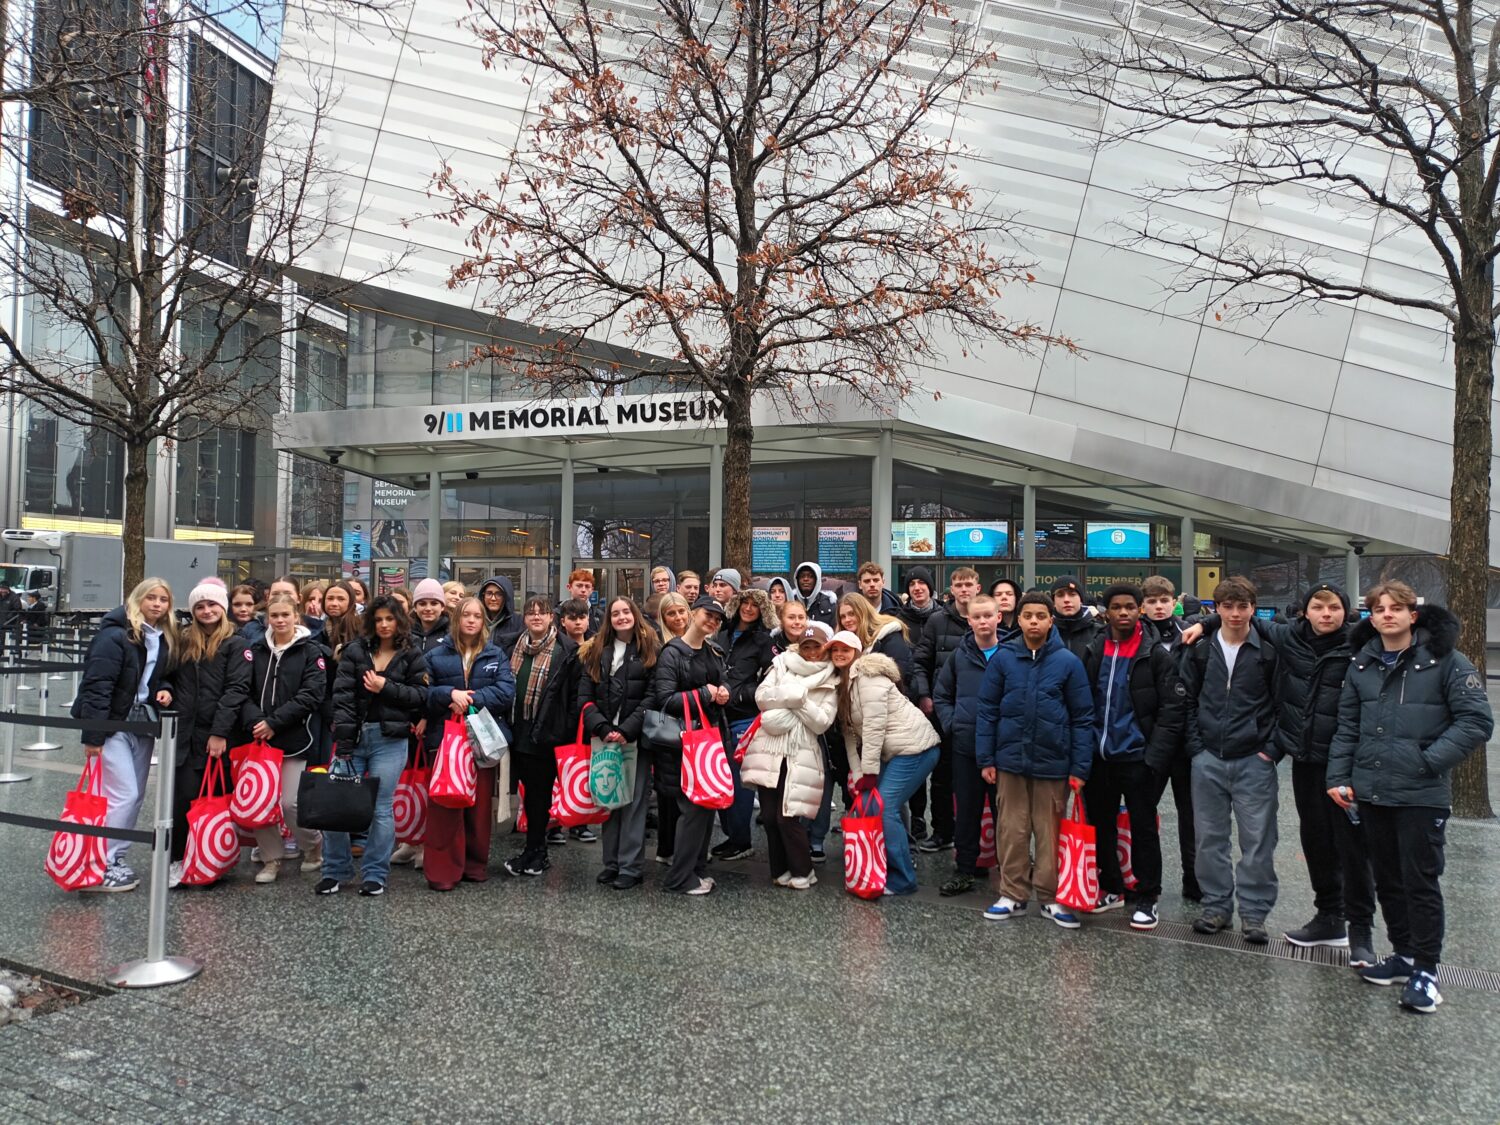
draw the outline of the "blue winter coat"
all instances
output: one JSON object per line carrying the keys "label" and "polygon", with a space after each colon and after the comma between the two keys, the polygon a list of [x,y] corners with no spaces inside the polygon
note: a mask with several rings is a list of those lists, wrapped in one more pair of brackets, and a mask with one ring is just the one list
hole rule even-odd
{"label": "blue winter coat", "polygon": [[976,729],[976,759],[981,769],[989,767],[1036,779],[1088,778],[1093,757],[1092,737],[1094,712],[1091,686],[1082,662],[1065,645],[1054,628],[1041,648],[1033,653],[1020,636],[1003,644],[988,664],[980,690]]}
{"label": "blue winter coat", "polygon": [[451,716],[451,696],[454,688],[474,691],[474,706],[488,710],[498,722],[510,743],[511,735],[508,719],[515,695],[515,681],[509,662],[495,643],[489,641],[471,663],[466,689],[462,660],[450,634],[426,654],[430,683],[428,690],[428,719],[424,743],[429,750],[435,750],[441,743],[444,721]]}
{"label": "blue winter coat", "polygon": [[[74,719],[127,720],[135,700],[148,655],[144,642],[132,640],[125,607],[121,605],[103,617],[86,653],[79,687],[70,713]],[[163,637],[144,700],[154,706],[157,692],[170,686],[171,657]],[[108,739],[108,732],[84,729],[83,745],[101,745]]]}
{"label": "blue winter coat", "polygon": [[969,632],[962,640],[953,655],[938,672],[931,697],[939,731],[949,741],[953,751],[973,759],[976,753],[976,729],[980,694],[988,664],[973,635]]}

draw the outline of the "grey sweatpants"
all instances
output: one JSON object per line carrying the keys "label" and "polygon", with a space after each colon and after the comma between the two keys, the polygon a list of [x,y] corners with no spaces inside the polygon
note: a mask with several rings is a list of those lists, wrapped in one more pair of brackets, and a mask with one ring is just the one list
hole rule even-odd
{"label": "grey sweatpants", "polygon": [[638,760],[636,766],[635,783],[630,803],[612,811],[602,830],[602,852],[603,866],[618,873],[637,877],[641,876],[645,845],[646,822],[649,805],[648,790],[651,773],[648,765]]}
{"label": "grey sweatpants", "polygon": [[[1192,758],[1192,794],[1197,841],[1196,874],[1203,896],[1204,912],[1233,916],[1236,891],[1242,920],[1264,922],[1276,903],[1278,887],[1273,858],[1278,838],[1277,814],[1279,791],[1276,765],[1255,754],[1228,761],[1202,751]],[[1241,856],[1234,865],[1230,838],[1231,815],[1237,826]]]}

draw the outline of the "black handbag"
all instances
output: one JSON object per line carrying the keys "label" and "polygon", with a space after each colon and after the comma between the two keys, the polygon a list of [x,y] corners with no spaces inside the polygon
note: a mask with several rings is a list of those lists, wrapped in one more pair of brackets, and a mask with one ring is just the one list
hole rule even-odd
{"label": "black handbag", "polygon": [[300,826],[307,829],[345,833],[358,833],[367,831],[373,819],[379,784],[379,778],[358,775],[348,761],[335,756],[327,771],[304,770],[299,781],[297,817]]}
{"label": "black handbag", "polygon": [[643,713],[643,727],[637,743],[639,748],[653,751],[681,753],[684,725],[681,719],[660,710],[646,709]]}

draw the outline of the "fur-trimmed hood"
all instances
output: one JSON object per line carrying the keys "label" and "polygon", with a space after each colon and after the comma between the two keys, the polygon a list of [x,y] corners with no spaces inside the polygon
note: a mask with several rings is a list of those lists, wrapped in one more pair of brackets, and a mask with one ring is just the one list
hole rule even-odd
{"label": "fur-trimmed hood", "polygon": [[850,676],[861,675],[883,676],[898,684],[902,681],[900,671],[894,659],[879,653],[870,652],[858,657],[850,668]]}
{"label": "fur-trimmed hood", "polygon": [[[1460,623],[1454,614],[1443,606],[1425,603],[1417,608],[1417,617],[1413,635],[1413,647],[1425,647],[1433,657],[1440,659],[1455,650],[1460,633]],[[1370,618],[1365,618],[1354,627],[1350,640],[1351,647],[1355,653],[1378,650],[1383,644]]]}

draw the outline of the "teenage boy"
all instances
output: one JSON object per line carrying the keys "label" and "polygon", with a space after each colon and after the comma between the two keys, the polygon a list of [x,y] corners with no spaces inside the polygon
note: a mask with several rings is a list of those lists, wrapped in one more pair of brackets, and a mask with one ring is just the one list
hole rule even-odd
{"label": "teenage boy", "polygon": [[593,571],[585,568],[578,568],[571,572],[568,581],[565,600],[558,607],[558,612],[561,617],[563,605],[569,600],[582,602],[588,608],[585,638],[590,637],[597,633],[603,622],[605,607],[602,601],[596,604],[592,603],[594,584]]}
{"label": "teenage boy", "polygon": [[[1196,847],[1191,779],[1191,758],[1180,731],[1176,746],[1160,748],[1159,755],[1148,755],[1148,761],[1157,776],[1157,805],[1170,784],[1177,816],[1177,828],[1182,879],[1181,890],[1183,899],[1200,903],[1202,896],[1195,873]],[[1143,597],[1141,620],[1144,629],[1153,632],[1160,644],[1174,652],[1180,642],[1182,627],[1173,583],[1162,575],[1146,577],[1141,586]]]}
{"label": "teenage boy", "polygon": [[981,594],[969,600],[968,621],[972,631],[964,636],[953,655],[938,673],[932,696],[935,723],[945,742],[952,747],[952,782],[957,808],[954,826],[955,874],[940,887],[940,894],[949,897],[969,892],[981,875],[978,866],[984,805],[995,815],[995,788],[981,776],[976,756],[975,728],[980,691],[987,665],[999,648],[999,611],[995,599]]}
{"label": "teenage boy", "polygon": [[[1278,656],[1276,741],[1279,754],[1292,760],[1292,786],[1299,819],[1300,840],[1314,894],[1315,917],[1305,925],[1284,935],[1293,945],[1349,947],[1351,968],[1373,965],[1374,879],[1362,828],[1326,796],[1329,747],[1338,725],[1341,693],[1353,652],[1350,640],[1355,616],[1347,594],[1335,585],[1323,583],[1312,588],[1296,608],[1292,622],[1253,620],[1253,628],[1273,646]],[[1202,620],[1201,627],[1206,636],[1218,628],[1219,616],[1212,614]],[[1192,626],[1182,634],[1185,641],[1200,630]]]}
{"label": "teenage boy", "polygon": [[1092,757],[1093,701],[1083,663],[1064,646],[1055,629],[1051,601],[1039,592],[1023,595],[1017,616],[1021,635],[1002,645],[986,666],[980,692],[976,723],[976,756],[983,780],[998,787],[997,851],[1002,895],[984,914],[988,920],[1006,920],[1027,914],[1033,890],[1037,894],[1043,914],[1065,929],[1080,928],[1078,917],[1056,901],[1058,832],[1069,788],[1080,789],[1089,776]]}
{"label": "teenage boy", "polygon": [[731,600],[739,595],[742,583],[740,572],[731,568],[724,568],[715,571],[708,585],[708,595],[727,608]]}
{"label": "teenage boy", "polygon": [[836,598],[822,588],[822,569],[816,562],[806,561],[798,565],[793,576],[794,598],[805,606],[811,620],[820,621],[836,629]]}
{"label": "teenage boy", "polygon": [[920,640],[927,621],[939,608],[933,596],[934,582],[932,573],[927,567],[917,566],[909,569],[905,575],[905,590],[908,600],[901,607],[897,615],[907,627],[909,636],[916,642]]}
{"label": "teenage boy", "polygon": [[[937,676],[969,631],[967,613],[970,600],[979,592],[979,574],[971,568],[959,567],[949,576],[952,602],[931,614],[916,645],[913,660],[913,694],[923,712],[931,718],[934,714],[932,695]],[[932,834],[922,838],[918,846],[923,853],[935,853],[953,846],[952,750],[948,739],[943,738],[939,760],[931,775]],[[921,837],[919,823],[928,806],[925,794],[919,789],[911,804],[913,834]]]}
{"label": "teenage boy", "polygon": [[885,578],[883,568],[872,561],[861,564],[855,576],[859,590],[878,614],[898,616],[902,607],[899,599],[885,587]]}
{"label": "teenage boy", "polygon": [[693,605],[700,595],[701,583],[700,575],[696,571],[686,570],[678,574],[678,585],[677,590],[688,602],[689,606]]}
{"label": "teenage boy", "polygon": [[1439,879],[1444,867],[1445,828],[1451,811],[1450,771],[1492,735],[1494,723],[1483,679],[1468,659],[1455,650],[1460,626],[1452,614],[1437,605],[1418,608],[1414,591],[1402,582],[1379,583],[1365,595],[1371,617],[1356,627],[1350,640],[1356,651],[1342,689],[1338,730],[1331,744],[1327,774],[1328,794],[1342,809],[1355,811],[1363,823],[1374,866],[1377,893],[1394,953],[1359,973],[1364,980],[1379,985],[1404,984],[1399,1004],[1410,1010],[1431,1014],[1442,1001],[1435,977],[1444,933],[1444,904]]}
{"label": "teenage boy", "polygon": [[1082,586],[1076,577],[1069,575],[1060,577],[1052,583],[1051,594],[1056,613],[1054,624],[1065,646],[1081,659],[1101,630],[1099,619],[1084,611]]}
{"label": "teenage boy", "polygon": [[[1136,587],[1119,583],[1104,590],[1106,632],[1089,645],[1083,660],[1094,695],[1094,760],[1084,796],[1088,818],[1095,829],[1101,897],[1097,912],[1130,905],[1132,929],[1151,930],[1158,925],[1157,902],[1161,891],[1162,859],[1156,812],[1160,786],[1146,757],[1169,758],[1181,742],[1182,710],[1174,659],[1152,631],[1147,631],[1139,620],[1144,593]],[[1116,848],[1117,812],[1122,798],[1128,814],[1134,887],[1126,889]]]}
{"label": "teenage boy", "polygon": [[[1230,926],[1237,896],[1244,939],[1251,944],[1267,944],[1266,920],[1276,902],[1278,886],[1273,862],[1277,836],[1278,785],[1274,693],[1276,658],[1274,651],[1251,627],[1257,596],[1255,587],[1244,577],[1231,577],[1219,583],[1213,594],[1222,623],[1212,641],[1190,647],[1180,665],[1186,697],[1185,734],[1190,755],[1197,844],[1196,873],[1205,909],[1193,925],[1196,932],[1212,935]],[[1231,820],[1237,825],[1241,858],[1234,866],[1230,840]]]}

